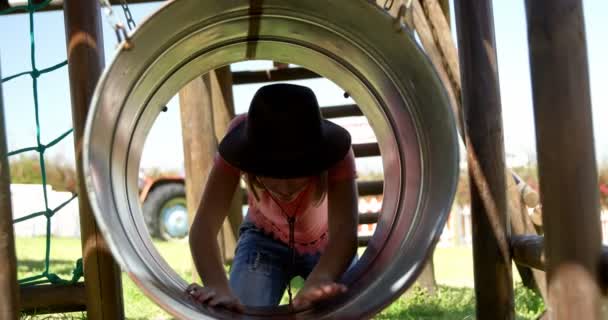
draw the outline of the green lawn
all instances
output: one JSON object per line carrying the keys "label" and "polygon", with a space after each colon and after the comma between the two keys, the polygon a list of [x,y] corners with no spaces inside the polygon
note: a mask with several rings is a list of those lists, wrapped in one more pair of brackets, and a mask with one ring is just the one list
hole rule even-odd
{"label": "green lawn", "polygon": [[[458,248],[438,248],[434,255],[436,279],[440,287],[432,297],[419,287],[410,290],[375,317],[375,319],[474,319],[474,304],[472,254],[470,247],[460,247]],[[170,319],[171,317],[147,298],[129,278],[123,274],[123,284],[125,312],[128,319]],[[44,265],[45,238],[17,238],[18,272],[20,279],[41,273]],[[51,242],[51,265],[50,272],[55,273],[66,279],[70,278],[76,260],[81,257],[80,241],[76,239],[53,238]],[[179,275],[187,279],[191,279],[190,270],[188,242],[155,242],[158,250]],[[543,309],[543,301],[532,292],[517,284],[515,292],[517,319],[534,319]],[[24,317],[28,319],[81,319],[86,317],[81,313],[48,316]],[[294,281],[294,287],[298,289],[303,281]],[[519,277],[514,274],[514,278],[517,282]]]}

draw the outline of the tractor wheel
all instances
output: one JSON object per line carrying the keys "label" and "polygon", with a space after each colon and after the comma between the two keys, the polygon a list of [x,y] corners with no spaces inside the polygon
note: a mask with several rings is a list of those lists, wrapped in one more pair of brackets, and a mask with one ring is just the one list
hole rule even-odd
{"label": "tractor wheel", "polygon": [[149,194],[143,205],[143,211],[145,220],[151,236],[166,241],[186,238],[189,230],[188,213],[186,203],[185,188],[183,184],[175,183],[170,183],[155,187]]}

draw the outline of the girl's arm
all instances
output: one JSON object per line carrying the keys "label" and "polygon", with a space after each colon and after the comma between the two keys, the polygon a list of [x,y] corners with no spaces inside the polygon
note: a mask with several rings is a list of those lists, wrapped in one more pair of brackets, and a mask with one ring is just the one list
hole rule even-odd
{"label": "girl's arm", "polygon": [[345,291],[346,287],[335,282],[351,264],[357,249],[358,203],[358,193],[355,180],[351,178],[328,184],[328,215],[329,241],[321,258],[305,282],[304,286],[294,300],[294,307],[299,308],[305,308],[316,301],[328,298]]}
{"label": "girl's arm", "polygon": [[[202,287],[194,287],[198,291],[190,293],[201,301],[213,305],[219,304],[231,307],[231,303],[226,301],[226,297],[233,297],[228,282],[217,241],[217,236],[229,209],[235,190],[238,185],[240,177],[228,172],[219,166],[216,161],[212,167],[192,225],[189,234],[189,240],[191,252],[196,269],[204,284],[205,291],[201,293]],[[191,286],[188,290],[193,291]]]}

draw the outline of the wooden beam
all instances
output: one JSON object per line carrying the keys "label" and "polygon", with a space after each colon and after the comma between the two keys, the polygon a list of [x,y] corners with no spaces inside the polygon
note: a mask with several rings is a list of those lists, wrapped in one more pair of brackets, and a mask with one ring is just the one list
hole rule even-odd
{"label": "wooden beam", "polygon": [[67,313],[66,312],[87,311],[86,291],[84,283],[80,282],[72,285],[56,285],[52,284],[23,287],[20,289],[21,299],[21,309],[23,313],[30,314]]}
{"label": "wooden beam", "polygon": [[359,221],[359,224],[373,224],[378,222],[379,217],[379,213],[377,212],[373,213],[360,213],[358,217]]}
{"label": "wooden beam", "polygon": [[[545,271],[547,267],[547,261],[545,251],[545,239],[543,236],[535,235],[519,235],[511,237],[511,245],[513,253],[513,259],[516,263],[540,270]],[[608,293],[608,246],[602,246],[598,271],[598,279],[604,294]]]}
{"label": "wooden beam", "polygon": [[354,153],[355,157],[359,158],[363,157],[380,156],[379,144],[375,143],[364,143],[362,144],[353,144],[352,146]]}
{"label": "wooden beam", "polygon": [[[193,221],[208,175],[212,167],[214,157],[217,151],[218,141],[224,137],[230,121],[234,116],[234,111],[229,66],[211,72],[194,80],[184,87],[179,93],[186,176],[186,184],[187,204],[191,223]],[[242,220],[242,215],[240,206],[242,195],[237,192],[227,217],[218,235],[218,242],[220,253],[224,262],[231,261],[234,255],[238,233],[238,229]]]}
{"label": "wooden beam", "polygon": [[321,76],[314,72],[307,69],[297,67],[299,68],[286,68],[257,71],[240,71],[232,73],[233,84],[235,85],[270,82],[277,81],[283,81],[300,80],[317,78],[321,78]]}
{"label": "wooden beam", "polygon": [[361,196],[372,195],[379,195],[383,193],[383,181],[361,181],[357,183],[360,197]]}
{"label": "wooden beam", "polygon": [[[179,100],[180,108],[184,157],[186,195],[190,226],[194,219],[203,191],[207,177],[211,169],[214,156],[217,150],[217,139],[215,135],[211,94],[211,72],[191,81],[179,91]],[[194,267],[192,281],[197,282],[198,276]],[[220,245],[220,255],[224,252]]]}
{"label": "wooden beam", "polygon": [[322,116],[327,119],[343,117],[359,116],[363,116],[363,114],[359,108],[356,104],[352,104],[348,105],[344,105],[324,107],[320,108]]}
{"label": "wooden beam", "polygon": [[104,66],[103,41],[99,2],[94,0],[67,0],[64,7],[64,16],[66,31],[68,66],[70,85],[76,166],[78,179],[79,208],[85,281],[86,286],[87,318],[92,320],[103,319],[123,319],[124,315],[120,269],[115,262],[105,241],[97,226],[85,188],[85,178],[83,174],[82,152],[84,128],[91,99],[96,85]]}
{"label": "wooden beam", "polygon": [[516,263],[540,270],[545,271],[546,263],[543,244],[544,242],[544,237],[536,235],[516,235],[511,238],[511,245],[513,253],[513,259]]}
{"label": "wooden beam", "polygon": [[[235,116],[233,95],[232,88],[232,75],[229,65],[215,70],[212,74],[211,81],[211,98],[212,102],[214,127],[217,141],[221,141],[227,132],[230,122]],[[224,254],[224,262],[230,262],[233,260],[239,233],[239,229],[243,219],[241,203],[241,188],[236,189],[227,217],[222,227],[221,241],[223,242]]]}
{"label": "wooden beam", "polygon": [[17,282],[17,274],[16,259],[14,235],[10,186],[10,170],[8,162],[8,157],[3,100],[2,85],[0,82],[0,262],[0,298],[0,319],[12,320],[19,318],[19,294]]}
{"label": "wooden beam", "polygon": [[373,236],[361,236],[357,238],[358,242],[358,247],[363,247],[367,246],[372,237]]}
{"label": "wooden beam", "polygon": [[546,245],[548,300],[548,314],[551,319],[600,319],[600,304],[598,282],[598,270],[601,248],[601,240],[598,180],[594,144],[587,55],[582,0],[530,1],[525,3],[528,21],[528,39],[534,108],[539,179],[543,209],[543,223]]}
{"label": "wooden beam", "polygon": [[508,239],[508,223],[505,184],[504,145],[499,85],[498,81],[491,1],[487,0],[470,1],[464,0],[456,0],[455,4],[462,84],[462,94],[465,125],[465,137],[471,189],[471,210],[477,319],[514,319],[514,305],[511,260]]}

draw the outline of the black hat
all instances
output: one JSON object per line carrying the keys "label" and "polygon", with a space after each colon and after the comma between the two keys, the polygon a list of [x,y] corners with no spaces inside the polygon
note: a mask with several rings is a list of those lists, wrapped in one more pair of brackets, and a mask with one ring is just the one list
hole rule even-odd
{"label": "black hat", "polygon": [[253,97],[246,120],[235,127],[225,136],[219,146],[219,153],[227,162],[243,171],[257,175],[278,178],[291,178],[317,175],[344,158],[350,147],[351,141],[350,134],[343,128],[329,121],[322,119],[317,100],[312,90],[303,86],[288,84],[272,84],[260,88]]}

